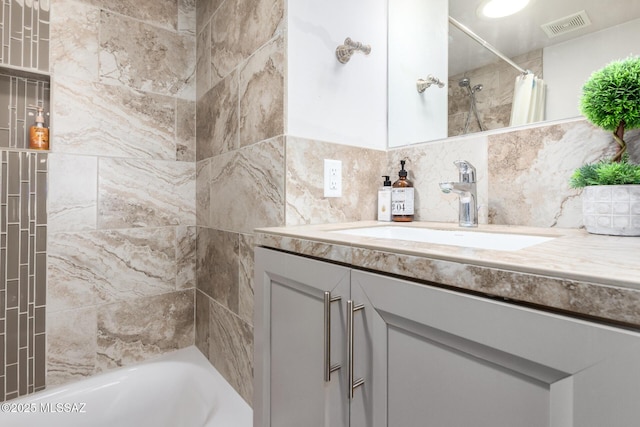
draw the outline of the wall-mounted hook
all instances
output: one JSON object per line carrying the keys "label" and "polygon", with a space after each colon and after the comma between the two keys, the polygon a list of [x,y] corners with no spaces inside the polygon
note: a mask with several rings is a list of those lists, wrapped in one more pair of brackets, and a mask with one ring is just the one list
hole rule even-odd
{"label": "wall-mounted hook", "polygon": [[347,63],[350,59],[354,51],[360,51],[367,55],[372,51],[370,45],[364,45],[361,43],[352,41],[348,36],[345,40],[343,45],[339,45],[336,49],[336,56],[339,62],[343,64]]}
{"label": "wall-mounted hook", "polygon": [[443,88],[446,84],[438,78],[433,76],[434,75],[429,74],[426,79],[418,79],[416,84],[418,93],[422,93],[428,88],[432,85],[437,85],[439,88]]}

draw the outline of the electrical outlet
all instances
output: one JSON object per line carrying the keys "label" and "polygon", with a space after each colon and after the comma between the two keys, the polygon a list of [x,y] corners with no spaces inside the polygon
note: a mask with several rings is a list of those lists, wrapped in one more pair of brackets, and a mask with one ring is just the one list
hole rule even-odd
{"label": "electrical outlet", "polygon": [[342,161],[336,160],[324,159],[324,197],[342,197]]}

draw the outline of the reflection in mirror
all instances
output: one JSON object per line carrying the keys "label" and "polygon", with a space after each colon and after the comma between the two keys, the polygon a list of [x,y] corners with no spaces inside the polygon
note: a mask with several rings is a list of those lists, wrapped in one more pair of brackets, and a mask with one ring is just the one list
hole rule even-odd
{"label": "reflection in mirror", "polygon": [[[523,69],[529,70],[546,85],[543,115],[530,121],[545,121],[565,119],[579,116],[578,103],[582,86],[592,72],[614,60],[640,54],[640,0],[618,0],[614,3],[596,0],[532,0],[525,9],[508,17],[493,19],[478,16],[478,7],[483,0],[448,0],[448,15],[465,26]],[[407,45],[406,33],[410,30],[414,38],[420,38],[415,29],[396,17],[403,16],[397,9],[415,7],[413,16],[424,16],[426,3],[441,6],[442,0],[391,0],[389,7],[389,146],[397,146],[488,130],[510,127],[516,80],[522,73],[453,25],[448,25],[448,39],[447,130],[437,135],[415,132],[398,138],[397,126],[432,129],[441,127],[442,123],[424,105],[434,100],[436,90],[431,88],[419,95],[415,90],[415,80],[432,72],[429,64],[422,64],[416,69],[405,63],[393,53],[398,50],[393,41],[405,34],[403,52],[412,51]],[[391,71],[394,67],[404,69],[405,73],[413,76],[413,92],[410,97],[407,89]],[[422,26],[421,38],[434,39],[431,35],[443,25],[441,20],[439,25]],[[396,119],[401,116],[418,122],[412,123]],[[432,50],[417,49],[428,57]],[[391,102],[404,97],[405,102]]]}

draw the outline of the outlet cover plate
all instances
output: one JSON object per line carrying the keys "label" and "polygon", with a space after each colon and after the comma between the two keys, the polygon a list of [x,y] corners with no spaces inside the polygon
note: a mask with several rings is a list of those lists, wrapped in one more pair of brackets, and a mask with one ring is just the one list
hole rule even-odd
{"label": "outlet cover plate", "polygon": [[339,160],[324,159],[324,197],[342,197],[342,162]]}

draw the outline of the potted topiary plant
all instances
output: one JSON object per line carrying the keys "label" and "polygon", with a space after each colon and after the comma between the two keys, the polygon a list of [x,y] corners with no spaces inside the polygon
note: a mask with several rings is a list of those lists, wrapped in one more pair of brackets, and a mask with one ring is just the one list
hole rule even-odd
{"label": "potted topiary plant", "polygon": [[594,72],[584,86],[580,106],[582,114],[593,124],[611,132],[617,145],[617,151],[611,159],[592,164],[585,165],[576,170],[571,178],[570,185],[574,188],[583,188],[583,221],[588,232],[598,234],[640,236],[640,165],[634,164],[629,160],[624,139],[625,130],[640,128],[640,57],[630,57],[624,60],[612,62],[600,70]]}

